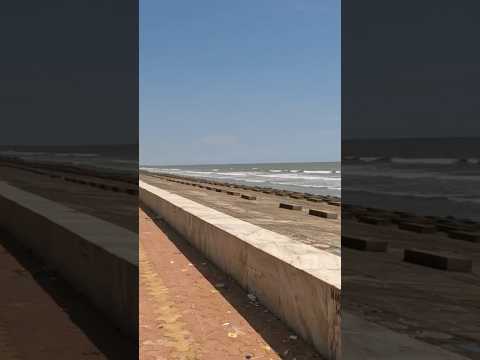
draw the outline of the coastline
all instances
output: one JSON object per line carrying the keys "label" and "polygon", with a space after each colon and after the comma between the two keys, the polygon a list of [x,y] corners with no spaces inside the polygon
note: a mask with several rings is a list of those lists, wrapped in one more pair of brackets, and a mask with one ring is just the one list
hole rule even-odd
{"label": "coastline", "polygon": [[[337,255],[341,254],[340,237],[340,227],[341,211],[340,203],[337,198],[310,195],[285,191],[276,191],[271,189],[226,183],[214,181],[173,176],[161,176],[157,174],[148,174],[141,172],[140,179],[150,184],[158,187],[239,219],[286,236],[300,242]],[[308,214],[311,209],[334,215],[334,218],[324,218]],[[281,203],[295,206],[293,210],[279,207]],[[246,198],[242,198],[243,194]]]}

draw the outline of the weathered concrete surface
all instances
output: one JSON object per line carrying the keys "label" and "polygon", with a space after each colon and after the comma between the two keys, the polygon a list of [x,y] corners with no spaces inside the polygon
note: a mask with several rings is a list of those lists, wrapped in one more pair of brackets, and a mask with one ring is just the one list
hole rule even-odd
{"label": "weathered concrete surface", "polygon": [[190,242],[226,273],[237,280],[239,284],[252,293],[274,313],[282,319],[305,339],[313,344],[321,354],[330,359],[341,359],[340,328],[340,305],[341,271],[340,257],[295,241],[287,237],[235,218],[140,181],[140,200]]}
{"label": "weathered concrete surface", "polygon": [[4,182],[0,182],[0,226],[6,230],[54,269],[75,288],[86,296],[97,308],[108,316],[124,333],[136,337],[138,333],[138,239],[137,234],[115,225],[14,187]]}

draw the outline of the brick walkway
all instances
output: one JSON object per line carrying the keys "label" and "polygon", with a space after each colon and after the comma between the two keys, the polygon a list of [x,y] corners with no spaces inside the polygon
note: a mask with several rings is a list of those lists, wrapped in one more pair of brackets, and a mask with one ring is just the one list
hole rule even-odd
{"label": "brick walkway", "polygon": [[154,220],[140,209],[140,360],[176,360],[285,359],[307,360],[321,359],[311,347],[302,341],[260,304],[253,300],[237,285],[212,265],[184,240],[171,231],[166,225]]}
{"label": "brick walkway", "polygon": [[0,233],[0,360],[59,360],[70,359],[74,360],[133,359],[137,352],[137,345],[129,343],[94,310],[90,307],[60,279],[52,272],[23,249],[17,246],[15,241],[8,234]]}

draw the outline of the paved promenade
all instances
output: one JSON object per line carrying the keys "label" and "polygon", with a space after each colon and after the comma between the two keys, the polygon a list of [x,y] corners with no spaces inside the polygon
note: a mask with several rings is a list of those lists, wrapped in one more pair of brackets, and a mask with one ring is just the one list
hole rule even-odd
{"label": "paved promenade", "polygon": [[251,359],[285,359],[308,360],[321,359],[314,349],[299,338],[252,297],[210,263],[185,241],[174,233],[165,225],[140,210],[140,334],[141,360]]}
{"label": "paved promenade", "polygon": [[16,241],[7,234],[0,232],[0,360],[63,360],[67,359],[90,360],[102,360],[107,359],[130,360],[136,357],[137,345],[130,342],[120,334],[97,312],[93,309],[53,272],[35,259],[32,255],[16,245]]}

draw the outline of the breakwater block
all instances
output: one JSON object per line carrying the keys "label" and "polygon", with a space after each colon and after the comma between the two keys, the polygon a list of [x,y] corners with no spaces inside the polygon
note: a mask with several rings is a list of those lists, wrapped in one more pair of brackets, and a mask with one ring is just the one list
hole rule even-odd
{"label": "breakwater block", "polygon": [[256,197],[254,196],[242,194],[241,197],[241,198],[249,200],[256,200]]}
{"label": "breakwater block", "polygon": [[336,201],[327,201],[328,204],[334,206],[341,206],[341,203]]}
{"label": "breakwater block", "polygon": [[437,232],[437,228],[433,225],[427,224],[421,224],[410,222],[400,222],[398,225],[400,229],[420,233],[433,233]]}
{"label": "breakwater block", "polygon": [[290,194],[289,197],[295,199],[302,199],[303,197],[304,196],[294,194]]}
{"label": "breakwater block", "polygon": [[386,225],[390,223],[390,220],[386,218],[373,216],[362,215],[358,217],[358,220],[361,222],[374,225]]}
{"label": "breakwater block", "polygon": [[292,210],[301,210],[304,208],[300,205],[296,205],[283,203],[280,203],[279,206],[280,208]]}
{"label": "breakwater block", "polygon": [[388,242],[383,240],[376,240],[360,237],[342,236],[341,243],[342,247],[345,247],[358,250],[365,251],[379,252],[383,252],[387,251],[388,246]]}
{"label": "breakwater block", "polygon": [[217,188],[214,190],[217,192],[221,192],[224,190]]}
{"label": "breakwater block", "polygon": [[447,233],[450,238],[463,240],[473,242],[480,242],[480,233],[476,232],[477,233],[472,232],[462,231],[451,231]]}
{"label": "breakwater block", "polygon": [[471,272],[472,268],[472,261],[471,259],[454,254],[443,252],[437,252],[415,249],[404,249],[404,261],[415,264],[448,271],[463,272]]}
{"label": "breakwater block", "polygon": [[309,211],[309,215],[311,215],[325,218],[332,219],[337,219],[338,217],[339,216],[335,213],[328,212],[320,210],[310,209]]}
{"label": "breakwater block", "polygon": [[232,191],[227,191],[228,196],[229,195],[238,196],[240,195],[240,193]]}

